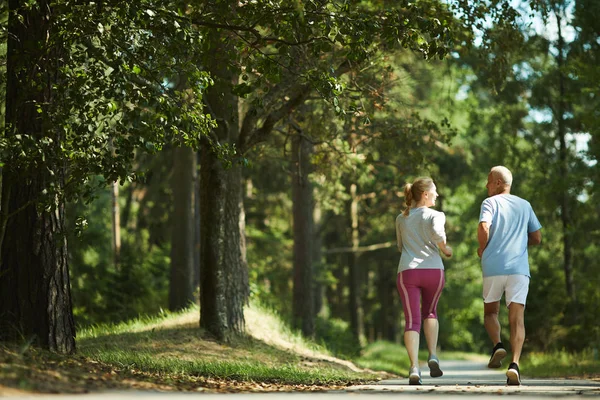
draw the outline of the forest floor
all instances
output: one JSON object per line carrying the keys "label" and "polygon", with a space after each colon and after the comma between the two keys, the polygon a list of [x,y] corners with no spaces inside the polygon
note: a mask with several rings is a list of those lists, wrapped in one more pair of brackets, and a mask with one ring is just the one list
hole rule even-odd
{"label": "forest floor", "polygon": [[224,344],[213,340],[198,328],[198,309],[166,318],[99,329],[85,330],[78,334],[76,355],[67,356],[56,354],[27,345],[0,344],[0,396],[36,393],[83,393],[129,389],[167,391],[218,392],[324,391],[337,390],[348,386],[391,378],[396,375],[359,368],[351,362],[334,357],[325,350],[285,330],[277,318],[251,307],[246,314],[248,336]]}
{"label": "forest floor", "polygon": [[[242,392],[325,392],[346,390],[350,387],[371,387],[378,382],[381,389],[392,390],[381,381],[404,382],[408,363],[404,347],[388,342],[377,342],[368,346],[354,362],[335,357],[326,349],[289,330],[275,313],[251,305],[245,311],[247,336],[235,338],[226,343],[216,342],[198,327],[199,312],[197,308],[180,313],[140,319],[119,324],[92,327],[78,330],[77,353],[73,355],[61,355],[38,349],[30,344],[0,344],[0,396],[25,395],[40,393],[79,394],[83,393],[136,391],[229,393]],[[596,351],[577,353],[529,353],[521,364],[527,378],[554,378],[585,379],[589,382],[600,382],[600,365]],[[487,356],[465,353],[442,352],[442,362],[474,363],[487,364]]]}

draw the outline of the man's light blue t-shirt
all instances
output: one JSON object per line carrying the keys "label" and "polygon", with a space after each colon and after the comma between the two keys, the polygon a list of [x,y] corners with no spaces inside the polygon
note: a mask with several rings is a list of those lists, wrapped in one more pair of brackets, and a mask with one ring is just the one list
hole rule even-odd
{"label": "man's light blue t-shirt", "polygon": [[489,227],[489,240],[482,256],[483,277],[501,275],[525,275],[530,277],[527,246],[529,233],[537,231],[542,227],[535,214],[529,202],[517,196],[509,194],[494,195],[484,200],[481,207],[479,222],[487,222]]}

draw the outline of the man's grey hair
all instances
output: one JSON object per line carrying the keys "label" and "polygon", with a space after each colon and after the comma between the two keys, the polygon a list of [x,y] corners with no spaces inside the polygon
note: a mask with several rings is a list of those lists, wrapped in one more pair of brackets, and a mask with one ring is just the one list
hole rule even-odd
{"label": "man's grey hair", "polygon": [[503,181],[507,186],[511,186],[512,184],[513,179],[512,174],[509,169],[503,166],[496,166],[491,169],[491,173],[493,173]]}

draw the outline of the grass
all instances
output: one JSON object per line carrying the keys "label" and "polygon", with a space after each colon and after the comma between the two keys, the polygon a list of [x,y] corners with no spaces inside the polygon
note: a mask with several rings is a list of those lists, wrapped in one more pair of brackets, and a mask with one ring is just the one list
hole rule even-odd
{"label": "grass", "polygon": [[[121,390],[136,389],[170,391],[262,392],[269,391],[329,390],[379,379],[390,375],[368,371],[381,371],[407,377],[409,362],[404,346],[384,341],[372,343],[365,348],[354,363],[334,357],[326,348],[304,338],[298,333],[288,328],[275,312],[253,304],[245,309],[248,335],[232,338],[227,344],[214,341],[198,327],[199,309],[195,307],[178,313],[165,312],[153,317],[145,317],[117,324],[98,325],[79,330],[77,339],[78,353],[73,356],[62,356],[31,347],[27,344],[19,346],[0,345],[0,394],[40,392],[49,393],[83,393],[99,390]],[[527,377],[599,377],[600,367],[597,355],[591,351],[571,354],[564,351],[546,354],[528,353],[521,363]],[[485,361],[488,357],[465,353],[441,351],[438,355],[441,360],[472,360]],[[427,360],[426,351],[421,351],[419,355],[422,364]]]}
{"label": "grass", "polygon": [[79,330],[77,339],[78,353],[74,356],[63,356],[27,346],[0,346],[0,395],[9,389],[30,392],[84,393],[89,391],[113,389],[117,390],[138,389],[192,391],[204,390],[221,391],[268,391],[329,390],[380,379],[383,375],[364,371],[349,361],[335,358],[323,347],[303,338],[300,334],[289,329],[275,313],[253,304],[245,309],[248,335],[232,338],[228,343],[221,343],[212,339],[198,327],[199,309],[194,307],[179,313],[164,312],[157,316],[140,318],[122,323],[98,325]]}
{"label": "grass", "polygon": [[[597,351],[589,349],[581,352],[558,351],[543,353],[527,353],[521,360],[520,365],[524,375],[529,378],[550,378],[554,377],[565,378],[598,378],[600,374],[600,362]],[[363,368],[387,372],[404,377],[408,376],[408,371],[410,364],[405,348],[395,343],[380,341],[368,345],[363,351],[360,357],[356,360],[356,364]],[[438,354],[443,365],[443,360],[460,360],[487,361],[488,356],[469,353],[449,351],[443,351]],[[428,352],[421,350],[418,355],[422,366],[427,359]]]}
{"label": "grass", "polygon": [[588,349],[581,352],[568,352],[564,350],[542,353],[529,353],[524,356],[520,363],[523,374],[529,377],[557,377],[570,378],[574,377],[581,378],[596,377],[600,375],[600,363],[597,350]]}
{"label": "grass", "polygon": [[157,374],[174,374],[242,381],[255,381],[296,385],[300,384],[309,385],[343,384],[376,379],[375,375],[360,371],[348,361],[339,360],[329,354],[325,348],[305,339],[298,333],[291,331],[274,312],[253,304],[245,310],[248,336],[235,338],[226,344],[216,342],[207,337],[197,326],[199,313],[197,307],[178,313],[164,313],[158,317],[142,318],[118,324],[100,325],[82,330],[79,336],[79,353],[93,360],[117,366],[122,369],[139,370]]}
{"label": "grass", "polygon": [[[372,370],[383,371],[402,376],[407,378],[410,362],[405,347],[401,345],[385,341],[379,341],[370,344],[364,349],[360,357],[356,360],[356,364],[363,368],[367,368]],[[447,352],[443,351],[438,354],[443,364],[443,359],[462,360],[469,360],[480,361],[486,358],[483,356],[471,353],[457,352]],[[420,364],[424,364],[428,356],[428,352],[422,349],[419,353]]]}
{"label": "grass", "polygon": [[292,365],[291,363],[271,366],[260,362],[220,361],[204,361],[200,359],[193,361],[182,360],[169,357],[157,357],[153,354],[147,353],[132,353],[128,351],[112,350],[105,350],[94,354],[92,358],[114,365],[129,369],[138,369],[147,372],[168,375],[185,375],[241,381],[258,381],[268,383],[278,383],[294,385],[300,384],[317,385],[340,384],[355,381],[359,376],[355,374],[344,372],[330,368],[316,368],[306,369]]}

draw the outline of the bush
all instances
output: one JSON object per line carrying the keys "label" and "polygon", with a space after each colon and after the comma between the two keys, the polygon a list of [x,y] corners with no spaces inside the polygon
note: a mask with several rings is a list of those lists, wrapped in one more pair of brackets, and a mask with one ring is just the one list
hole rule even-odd
{"label": "bush", "polygon": [[326,319],[322,317],[318,317],[316,320],[315,330],[317,342],[323,345],[337,357],[351,359],[356,357],[360,354],[361,348],[359,344],[352,334],[348,322],[338,319]]}

